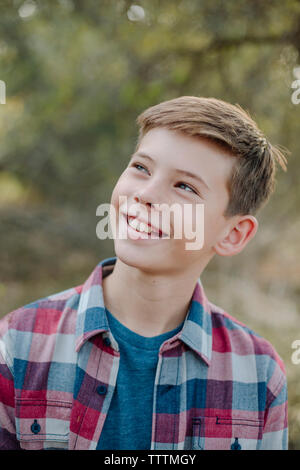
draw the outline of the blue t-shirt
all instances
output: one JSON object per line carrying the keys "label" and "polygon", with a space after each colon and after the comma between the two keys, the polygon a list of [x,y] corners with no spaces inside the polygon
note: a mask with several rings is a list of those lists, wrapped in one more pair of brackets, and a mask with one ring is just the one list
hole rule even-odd
{"label": "blue t-shirt", "polygon": [[154,386],[159,350],[162,343],[176,334],[182,329],[184,322],[175,329],[155,337],[144,337],[130,330],[122,324],[106,309],[110,329],[119,346],[120,354],[120,362],[116,386],[112,400],[97,447],[98,450],[147,450],[151,448],[151,440]]}

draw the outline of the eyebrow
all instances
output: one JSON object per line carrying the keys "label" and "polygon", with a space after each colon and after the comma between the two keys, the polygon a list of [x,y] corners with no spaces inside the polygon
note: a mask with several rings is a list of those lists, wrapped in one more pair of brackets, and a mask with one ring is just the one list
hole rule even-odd
{"label": "eyebrow", "polygon": [[[190,172],[186,170],[180,169],[174,169],[175,172],[192,178],[196,180],[201,184],[205,186],[208,190],[210,190],[209,186],[207,184],[201,177]],[[153,162],[154,162],[154,159],[150,156],[143,152],[137,152],[132,155],[132,158],[137,157],[142,157],[148,159]]]}

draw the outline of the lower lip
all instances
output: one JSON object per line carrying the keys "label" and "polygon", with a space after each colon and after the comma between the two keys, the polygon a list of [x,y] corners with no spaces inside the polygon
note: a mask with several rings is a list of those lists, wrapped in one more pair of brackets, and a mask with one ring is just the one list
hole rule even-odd
{"label": "lower lip", "polygon": [[124,215],[124,218],[127,225],[127,230],[129,238],[135,240],[147,240],[148,242],[152,241],[155,242],[160,240],[164,237],[159,237],[157,233],[157,235],[152,233],[152,239],[151,237],[151,233],[149,234],[148,234],[144,232],[139,232],[129,225],[127,221],[127,216]]}

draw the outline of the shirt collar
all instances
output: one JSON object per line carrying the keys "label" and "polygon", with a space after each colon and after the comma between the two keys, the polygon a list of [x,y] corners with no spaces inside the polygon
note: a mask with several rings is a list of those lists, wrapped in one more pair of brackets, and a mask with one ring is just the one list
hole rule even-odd
{"label": "shirt collar", "polygon": [[[106,274],[112,271],[117,258],[113,257],[105,259],[98,264],[81,288],[80,296],[77,314],[76,333],[76,350],[77,352],[88,339],[97,334],[105,331],[109,331],[109,326],[105,310],[102,286],[102,281]],[[200,278],[198,278],[183,327],[178,337],[182,341],[198,354],[208,365],[210,364],[212,348],[212,328],[210,304],[205,294]]]}

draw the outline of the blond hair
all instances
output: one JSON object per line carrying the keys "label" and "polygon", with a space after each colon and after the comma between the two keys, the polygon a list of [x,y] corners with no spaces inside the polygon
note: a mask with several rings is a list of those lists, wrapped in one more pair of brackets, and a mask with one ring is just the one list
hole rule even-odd
{"label": "blond hair", "polygon": [[265,137],[249,114],[238,105],[234,105],[218,99],[212,98],[189,96],[181,96],[181,97],[162,102],[147,109],[137,117],[137,123],[139,127],[139,133],[136,148],[138,148],[142,138],[150,129],[161,127],[182,132],[186,135],[196,137],[204,137],[212,140],[221,147],[229,150],[236,159],[230,179],[227,183],[230,197],[224,216],[229,217],[236,215],[255,214],[267,201],[275,187],[276,162],[285,172],[287,161],[283,151],[283,147],[273,146]]}

